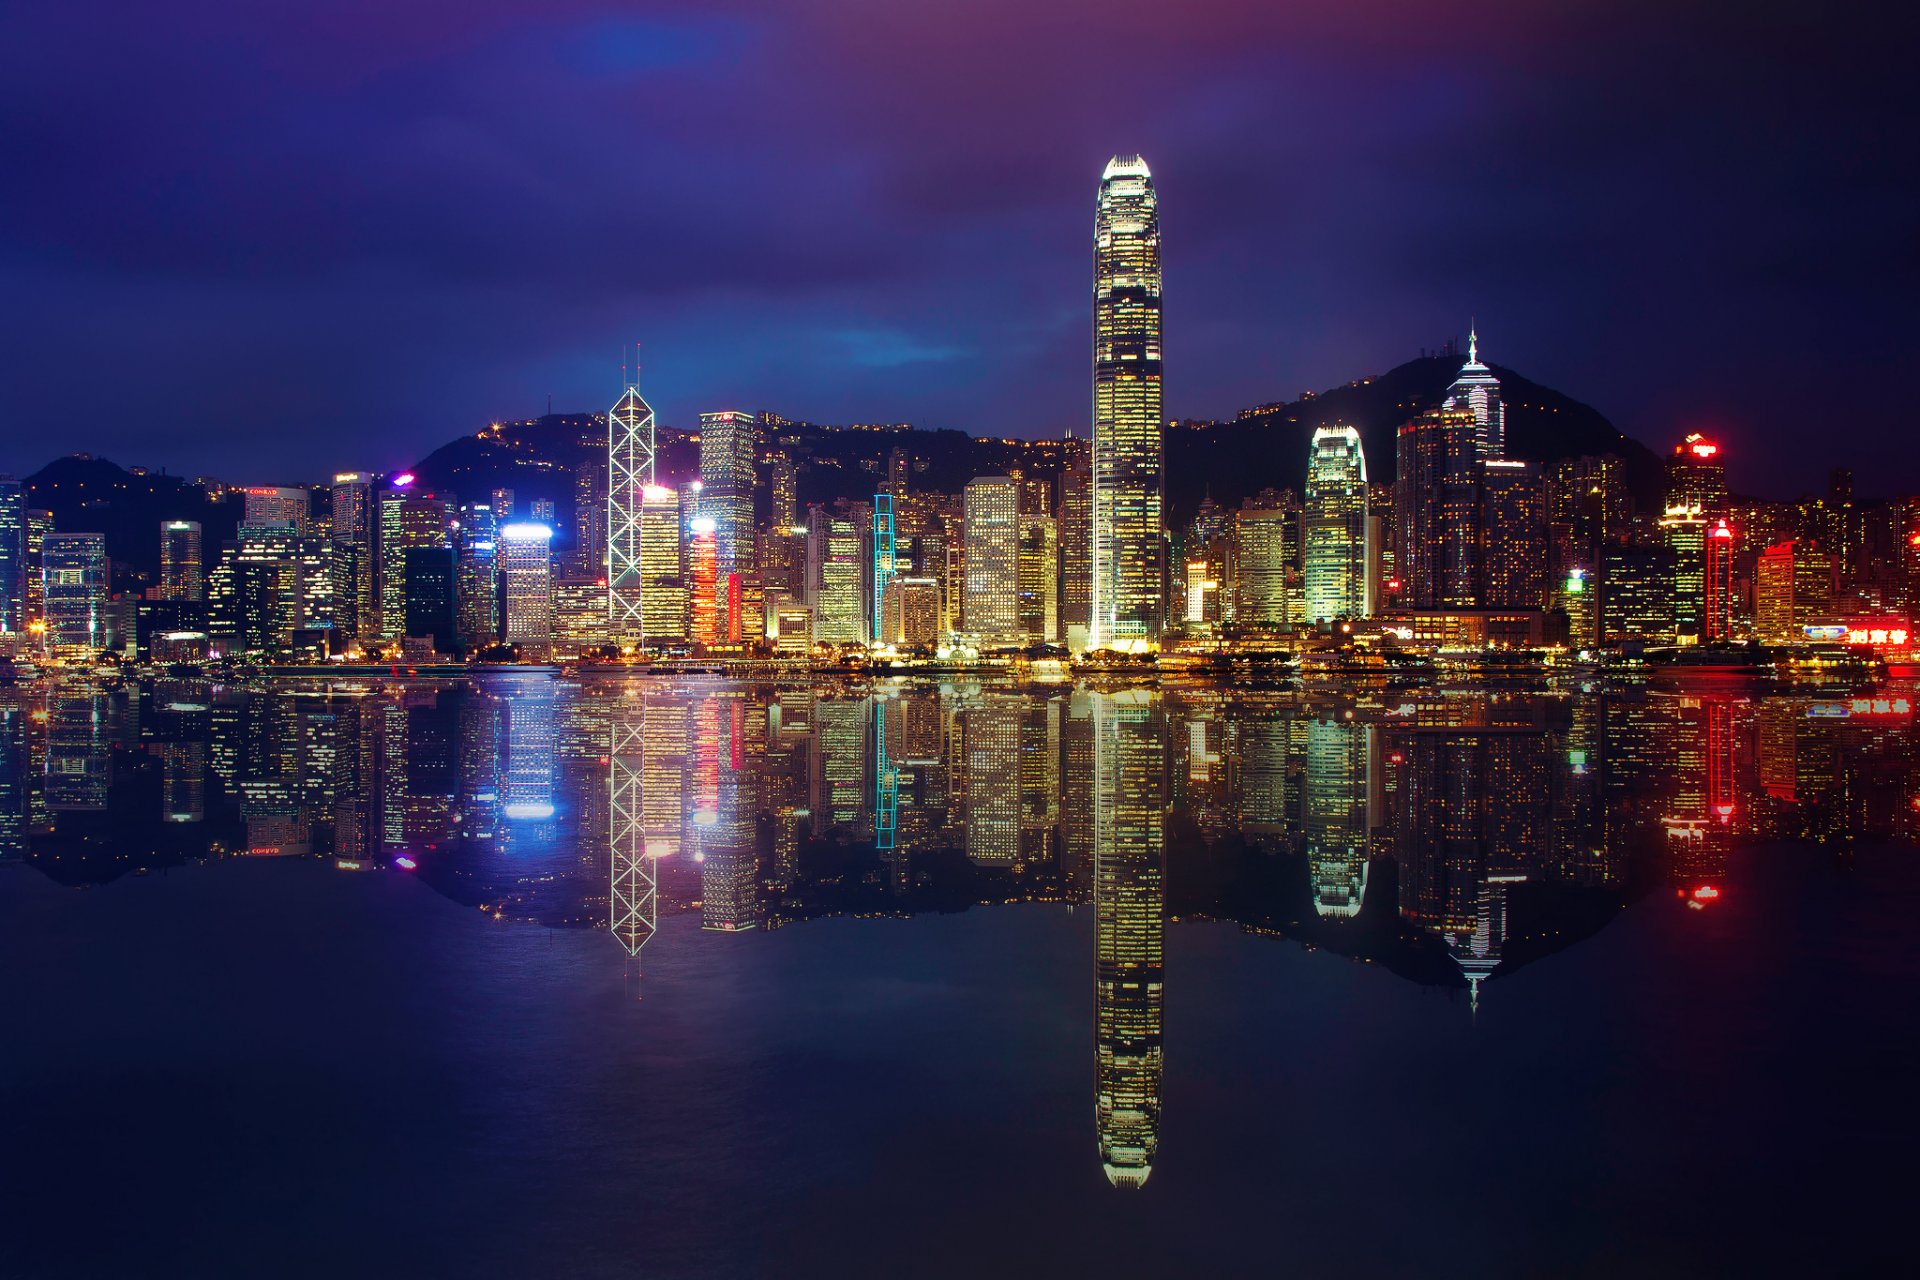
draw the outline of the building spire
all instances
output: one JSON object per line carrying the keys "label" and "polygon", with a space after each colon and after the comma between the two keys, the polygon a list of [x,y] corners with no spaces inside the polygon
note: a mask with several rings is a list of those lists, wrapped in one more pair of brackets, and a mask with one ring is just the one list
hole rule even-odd
{"label": "building spire", "polygon": [[1469,348],[1469,364],[1478,363],[1477,356],[1477,332],[1474,321],[1470,321]]}

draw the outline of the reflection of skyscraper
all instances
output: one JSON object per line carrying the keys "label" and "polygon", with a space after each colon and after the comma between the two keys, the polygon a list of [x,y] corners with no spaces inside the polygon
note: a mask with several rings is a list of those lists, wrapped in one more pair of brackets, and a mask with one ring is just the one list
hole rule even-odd
{"label": "reflection of skyscraper", "polygon": [[966,854],[976,864],[1009,865],[1018,860],[1020,844],[1020,803],[1019,748],[1020,714],[1026,703],[1025,696],[989,696],[965,709],[963,723],[967,797]]}
{"label": "reflection of skyscraper", "polygon": [[697,706],[701,724],[696,744],[700,759],[696,767],[699,790],[693,820],[701,867],[702,928],[731,932],[755,928],[759,918],[758,871],[746,760],[744,695],[710,695]]}
{"label": "reflection of skyscraper", "polygon": [[1304,794],[1304,833],[1316,911],[1323,917],[1349,918],[1359,913],[1367,886],[1369,834],[1367,816],[1372,726],[1368,724],[1316,719],[1308,724]]}
{"label": "reflection of skyscraper", "polygon": [[552,686],[547,680],[535,678],[517,682],[506,700],[507,718],[505,783],[503,813],[510,820],[544,820],[554,816],[555,723]]}
{"label": "reflection of skyscraper", "polygon": [[647,848],[644,805],[645,784],[644,751],[645,714],[643,708],[636,707],[615,715],[611,728],[609,759],[610,928],[616,939],[629,955],[636,955],[655,931],[657,918],[657,884],[654,862]]}
{"label": "reflection of skyscraper", "polygon": [[1136,691],[1094,697],[1094,900],[1096,912],[1096,1127],[1102,1167],[1114,1186],[1138,1188],[1148,1179],[1157,1148],[1163,1055],[1164,898],[1163,871],[1164,722],[1154,694]]}
{"label": "reflection of skyscraper", "polygon": [[1139,647],[1157,641],[1162,615],[1162,427],[1161,272],[1157,197],[1148,167],[1139,156],[1115,156],[1102,174],[1096,217],[1094,414],[1092,449],[1092,647]]}
{"label": "reflection of skyscraper", "polygon": [[1304,577],[1307,620],[1362,619],[1372,611],[1367,570],[1372,561],[1366,465],[1359,433],[1350,426],[1316,428],[1310,449],[1304,520]]}

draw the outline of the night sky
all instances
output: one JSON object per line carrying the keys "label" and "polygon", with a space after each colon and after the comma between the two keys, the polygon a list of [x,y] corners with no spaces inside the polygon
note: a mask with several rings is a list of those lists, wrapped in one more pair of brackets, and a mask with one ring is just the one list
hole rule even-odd
{"label": "night sky", "polygon": [[340,467],[396,467],[489,420],[606,406],[618,391],[622,343],[643,341],[643,388],[669,424],[717,407],[764,408],[817,421],[909,421],[982,433],[1055,434],[1088,421],[1092,204],[1100,168],[1113,152],[1144,153],[1160,187],[1165,245],[1168,412],[1206,418],[1380,371],[1478,325],[1488,357],[1588,402],[1658,449],[1694,428],[1724,437],[1735,488],[1786,498],[1851,464],[1864,497],[1920,488],[1911,428],[1920,264],[1910,47],[1890,6],[1616,0],[1457,4],[807,0],[614,5],[586,0],[66,3],[0,9],[0,338],[0,469],[24,473],[70,449],[236,481],[307,480]]}

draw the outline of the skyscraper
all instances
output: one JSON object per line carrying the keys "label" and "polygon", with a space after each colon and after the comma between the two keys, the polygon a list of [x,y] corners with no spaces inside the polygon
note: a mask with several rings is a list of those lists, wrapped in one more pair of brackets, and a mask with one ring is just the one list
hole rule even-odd
{"label": "skyscraper", "polygon": [[[699,514],[714,521],[715,579],[721,582],[748,567],[753,543],[753,497],[755,485],[756,427],[752,414],[729,410],[701,414]],[[727,616],[726,596],[722,593],[715,622],[722,637],[739,638],[738,619]]]}
{"label": "skyscraper", "polygon": [[1010,645],[1020,643],[1018,563],[1019,559],[1018,482],[1006,476],[975,477],[966,487],[964,525],[966,543],[964,629],[981,646]]}
{"label": "skyscraper", "polygon": [[158,597],[167,600],[201,601],[205,599],[203,563],[202,527],[198,522],[180,521],[166,521],[161,524],[161,572]]}
{"label": "skyscraper", "polygon": [[519,647],[524,656],[546,657],[553,638],[553,611],[551,577],[552,526],[524,522],[509,524],[497,530],[496,563],[501,585],[503,606],[502,635],[505,643]]}
{"label": "skyscraper", "polygon": [[100,651],[107,643],[107,565],[104,536],[98,533],[47,533],[41,551],[47,645],[56,656],[84,657]]}
{"label": "skyscraper", "polygon": [[1480,498],[1477,516],[1479,544],[1475,554],[1481,608],[1534,610],[1544,608],[1547,591],[1547,532],[1545,486],[1538,465],[1516,459],[1482,458],[1480,465]]}
{"label": "skyscraper", "polygon": [[1475,442],[1479,458],[1500,458],[1505,456],[1505,422],[1499,382],[1477,357],[1477,333],[1470,331],[1468,359],[1446,395],[1446,406],[1471,412],[1475,422]]}
{"label": "skyscraper", "polygon": [[1397,604],[1416,609],[1472,607],[1475,602],[1475,554],[1478,495],[1478,420],[1469,408],[1443,408],[1425,413],[1400,427],[1397,438],[1397,471],[1394,496],[1396,575],[1403,585]]}
{"label": "skyscraper", "polygon": [[1060,585],[1058,594],[1060,635],[1073,649],[1087,648],[1091,618],[1092,558],[1092,483],[1090,442],[1080,438],[1066,441],[1065,458],[1060,478],[1057,518]]}
{"label": "skyscraper", "polygon": [[870,639],[876,644],[890,643],[895,638],[887,633],[886,622],[885,598],[897,569],[898,551],[894,493],[888,492],[874,495],[870,537],[872,550],[869,588],[871,596],[869,613]]}
{"label": "skyscraper", "polygon": [[1705,569],[1705,629],[1703,638],[1709,642],[1726,642],[1732,638],[1732,563],[1736,548],[1736,536],[1726,520],[1722,517],[1706,532]]}
{"label": "skyscraper", "polygon": [[1361,619],[1372,613],[1368,568],[1372,559],[1365,458],[1359,434],[1352,426],[1316,428],[1310,448],[1304,516],[1304,582],[1307,620],[1317,622],[1340,618]]}
{"label": "skyscraper", "polygon": [[27,542],[26,493],[23,485],[9,477],[0,477],[0,636],[26,631],[27,565]]}
{"label": "skyscraper", "polygon": [[[643,563],[643,522],[649,506],[649,490],[655,487],[655,419],[650,407],[638,394],[637,387],[629,384],[609,413],[609,481],[607,493],[607,563],[610,633],[615,643],[640,644],[651,629],[645,616],[647,570]],[[677,543],[678,504],[675,500],[675,547]]]}
{"label": "skyscraper", "polygon": [[1675,446],[1666,463],[1666,501],[1669,506],[1688,505],[1696,507],[1710,519],[1725,513],[1728,505],[1725,465],[1718,445],[1699,433],[1691,433]]}
{"label": "skyscraper", "polygon": [[1094,385],[1092,467],[1092,572],[1090,648],[1142,649],[1156,644],[1162,623],[1162,427],[1161,267],[1157,198],[1148,167],[1139,156],[1117,156],[1108,162],[1101,180],[1096,213],[1094,309]]}
{"label": "skyscraper", "polygon": [[308,490],[296,487],[256,486],[244,490],[244,522],[251,524],[292,524],[301,534],[307,531],[311,510],[311,496]]}
{"label": "skyscraper", "polygon": [[1291,493],[1283,495],[1269,491],[1270,497],[1251,499],[1235,514],[1234,530],[1236,574],[1234,585],[1234,619],[1240,627],[1256,630],[1272,630],[1293,622],[1289,601],[1289,577],[1297,536],[1298,510],[1286,503],[1293,501]]}
{"label": "skyscraper", "polygon": [[382,638],[396,639],[403,634],[405,621],[405,551],[410,547],[443,547],[449,544],[448,504],[430,493],[419,491],[414,476],[409,473],[394,477],[391,488],[380,496],[378,529],[380,570],[379,593]]}
{"label": "skyscraper", "polygon": [[676,488],[648,483],[641,492],[641,508],[633,534],[638,555],[626,590],[632,592],[633,617],[643,623],[644,631],[632,635],[634,642],[684,641],[687,637],[687,588],[683,577],[680,496]]}

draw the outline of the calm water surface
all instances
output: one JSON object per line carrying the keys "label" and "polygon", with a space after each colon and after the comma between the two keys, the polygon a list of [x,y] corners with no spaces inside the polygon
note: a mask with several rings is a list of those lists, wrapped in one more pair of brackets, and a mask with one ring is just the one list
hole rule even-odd
{"label": "calm water surface", "polygon": [[1014,1275],[1647,1276],[1905,1273],[1920,865],[1920,760],[1906,687],[1828,697],[1458,690],[1011,693],[971,684],[796,689],[514,679],[254,693],[180,681],[137,694],[40,685],[0,691],[0,1275]]}

